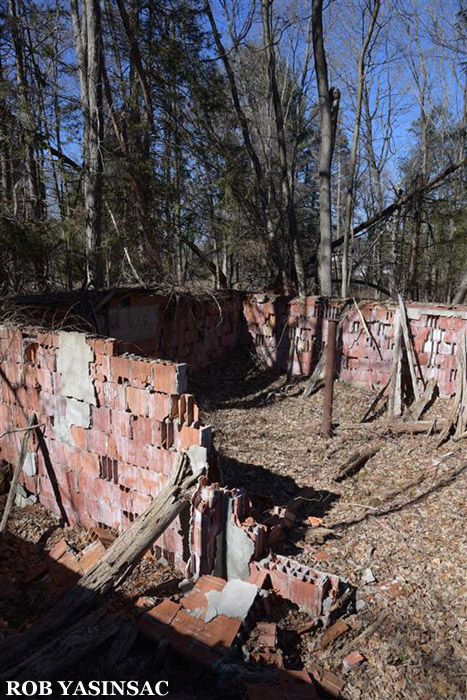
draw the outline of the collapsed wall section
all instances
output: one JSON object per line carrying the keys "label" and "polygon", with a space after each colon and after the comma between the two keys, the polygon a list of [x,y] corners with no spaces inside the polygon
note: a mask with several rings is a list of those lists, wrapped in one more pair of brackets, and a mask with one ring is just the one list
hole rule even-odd
{"label": "collapsed wall section", "polygon": [[[152,497],[166,485],[179,451],[194,445],[211,446],[211,427],[201,425],[198,408],[193,396],[187,393],[186,365],[120,354],[122,344],[114,339],[94,337],[75,332],[48,332],[30,328],[0,326],[0,423],[3,436],[0,441],[0,458],[11,465],[17,464],[22,435],[19,430],[25,427],[30,416],[34,414],[42,429],[34,434],[21,477],[20,501],[24,504],[33,501],[35,496],[49,509],[65,517],[71,524],[78,523],[86,527],[97,525],[122,530],[147,508]],[[181,526],[178,519],[157,544],[158,553],[180,567],[186,557],[186,543],[183,539]]]}
{"label": "collapsed wall section", "polygon": [[[262,295],[249,295],[244,302],[244,314],[256,353],[269,367],[299,375],[308,376],[313,370],[327,339],[327,315],[341,311],[342,303],[337,301],[328,304],[319,297],[295,299]],[[394,303],[360,302],[358,311],[355,306],[350,306],[347,312],[337,355],[337,372],[340,379],[365,384],[386,384],[391,373],[394,345],[394,320],[398,305]],[[419,373],[425,380],[435,377],[441,394],[448,397],[456,392],[456,356],[459,339],[467,330],[467,307],[413,303],[405,303],[415,360]]]}

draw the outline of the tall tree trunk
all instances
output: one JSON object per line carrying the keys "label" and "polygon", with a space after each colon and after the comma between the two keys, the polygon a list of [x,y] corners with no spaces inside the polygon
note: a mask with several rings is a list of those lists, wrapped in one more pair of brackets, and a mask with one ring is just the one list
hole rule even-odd
{"label": "tall tree trunk", "polygon": [[31,107],[26,68],[22,23],[17,8],[16,0],[9,0],[9,14],[15,58],[19,103],[19,110],[25,161],[26,177],[27,184],[25,194],[25,215],[29,218],[39,219],[43,218],[43,205],[38,167],[35,157],[34,148],[34,141],[35,127]]}
{"label": "tall tree trunk", "polygon": [[285,203],[286,216],[287,243],[292,251],[294,274],[297,284],[299,296],[304,296],[306,291],[305,278],[305,272],[302,253],[299,246],[293,184],[289,169],[283,109],[277,81],[276,61],[272,23],[272,6],[273,0],[261,0],[263,33],[268,63],[268,74],[270,93],[274,110],[277,141],[281,168],[281,180],[283,199]]}
{"label": "tall tree trunk", "polygon": [[88,160],[85,164],[85,176],[84,185],[86,213],[87,271],[88,285],[95,288],[101,288],[103,280],[102,241],[101,221],[102,215],[102,142],[103,132],[101,52],[102,48],[100,13],[99,0],[84,0],[85,8],[85,19],[87,31],[87,69],[88,109],[87,156]]}
{"label": "tall tree trunk", "polygon": [[319,205],[320,217],[320,238],[318,258],[318,272],[320,293],[328,297],[332,295],[332,270],[331,266],[332,254],[331,184],[331,169],[334,143],[333,130],[333,104],[338,96],[335,89],[329,90],[327,64],[324,46],[322,12],[323,0],[312,0],[312,17],[313,27],[312,32],[315,68],[318,86],[320,118],[320,146],[319,169],[320,191]]}
{"label": "tall tree trunk", "polygon": [[102,44],[99,0],[83,0],[82,12],[80,14],[78,0],[71,0],[74,39],[77,55],[84,126],[83,135],[83,151],[86,249],[86,274],[88,287],[101,288],[103,279],[103,272],[101,240],[102,188],[102,135],[103,125],[102,102]]}
{"label": "tall tree trunk", "polygon": [[213,36],[219,56],[222,61],[226,74],[235,111],[242,134],[243,140],[255,174],[263,216],[264,226],[267,235],[273,261],[279,272],[283,277],[285,269],[283,257],[276,238],[274,227],[271,221],[271,215],[263,168],[251,136],[248,120],[243,108],[234,71],[228,53],[224,47],[218,27],[211,7],[210,0],[204,0],[204,10],[210,24]]}
{"label": "tall tree trunk", "polygon": [[362,47],[359,53],[357,75],[357,99],[355,119],[350,157],[345,207],[344,239],[342,261],[342,272],[341,295],[343,299],[348,296],[352,264],[351,245],[352,225],[355,195],[355,179],[358,144],[359,140],[362,109],[362,102],[366,71],[365,62],[366,56],[373,34],[380,6],[380,0],[375,0],[370,20]]}

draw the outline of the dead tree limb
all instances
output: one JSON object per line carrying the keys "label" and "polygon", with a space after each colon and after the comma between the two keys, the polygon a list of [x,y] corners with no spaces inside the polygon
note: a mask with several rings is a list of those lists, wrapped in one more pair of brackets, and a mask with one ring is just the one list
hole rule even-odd
{"label": "dead tree limb", "polygon": [[376,446],[354,452],[345,463],[340,466],[338,474],[335,478],[335,481],[342,481],[353,474],[365,465],[368,460],[379,452],[380,448],[379,446]]}
{"label": "dead tree limb", "polygon": [[[119,536],[102,557],[60,600],[56,605],[15,641],[10,641],[0,646],[0,663],[3,670],[8,669],[17,664],[30,646],[35,645],[47,636],[55,633],[71,620],[83,616],[95,600],[120,584],[126,578],[142,556],[163,533],[173,521],[189,504],[202,471],[195,473],[190,469],[190,459],[185,451],[180,456],[168,485],[156,495],[149,507]],[[0,678],[10,678],[11,674],[7,670]]]}
{"label": "dead tree limb", "polygon": [[22,440],[20,452],[17,465],[15,466],[5,507],[1,523],[0,524],[0,543],[6,530],[8,518],[12,508],[15,499],[19,478],[27,455],[29,439],[32,431],[35,427],[35,415],[32,415],[28,420],[27,426]]}
{"label": "dead tree limb", "polygon": [[124,623],[122,619],[105,617],[102,610],[96,610],[79,620],[69,628],[63,630],[48,643],[30,656],[29,655],[9,672],[15,680],[22,681],[30,679],[48,678],[67,669],[102,644],[113,637],[121,630]]}
{"label": "dead tree limb", "polygon": [[372,635],[381,627],[391,614],[389,610],[384,610],[373,623],[368,626],[365,630],[352,640],[351,640],[339,651],[334,656],[335,661],[339,661],[345,657],[349,652],[367,642]]}

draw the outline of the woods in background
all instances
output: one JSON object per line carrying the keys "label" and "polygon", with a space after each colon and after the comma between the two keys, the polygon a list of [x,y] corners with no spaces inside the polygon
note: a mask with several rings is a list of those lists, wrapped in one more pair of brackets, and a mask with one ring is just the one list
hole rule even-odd
{"label": "woods in background", "polygon": [[467,122],[467,6],[464,0],[402,0],[390,3],[377,0],[298,0],[3,0],[0,33],[0,242],[1,286],[2,294],[136,284],[173,288],[274,290],[303,294],[346,295],[358,293],[383,297],[400,293],[413,300],[463,301],[467,290],[466,126]]}

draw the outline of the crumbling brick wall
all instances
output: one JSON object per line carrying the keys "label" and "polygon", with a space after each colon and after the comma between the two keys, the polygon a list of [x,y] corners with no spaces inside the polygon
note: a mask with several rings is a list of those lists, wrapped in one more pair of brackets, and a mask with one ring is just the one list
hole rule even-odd
{"label": "crumbling brick wall", "polygon": [[[329,310],[323,300],[317,297],[298,299],[260,295],[251,295],[244,300],[244,312],[250,334],[257,353],[268,366],[284,371],[289,368],[293,375],[310,375],[313,369],[327,338],[327,315]],[[394,316],[398,306],[393,302],[360,302],[359,307],[372,337],[368,337],[357,309],[350,307],[342,331],[342,342],[337,359],[339,377],[344,380],[367,384],[384,384],[388,381],[392,364],[394,341]],[[436,377],[441,395],[451,396],[456,390],[456,354],[460,336],[467,331],[467,307],[452,307],[435,304],[407,303],[406,307],[410,330],[419,370],[425,379]],[[340,302],[333,302],[332,306],[342,308]]]}
{"label": "crumbling brick wall", "polygon": [[116,295],[111,299],[105,310],[107,331],[109,335],[128,342],[128,347],[141,354],[179,362],[187,363],[189,369],[200,369],[225,358],[235,347],[238,342],[242,317],[242,296],[234,292],[222,296],[201,298],[187,295],[168,295],[133,292],[122,296]]}
{"label": "crumbling brick wall", "polygon": [[[210,446],[211,428],[201,425],[198,407],[192,395],[186,393],[186,365],[121,354],[121,343],[113,339],[98,338],[75,332],[47,332],[35,329],[0,325],[0,381],[1,385],[0,432],[7,432],[0,441],[0,458],[13,466],[17,464],[22,432],[10,432],[24,427],[32,413],[43,427],[44,436],[39,446],[36,434],[21,476],[25,496],[34,493],[47,508],[87,527],[98,525],[122,529],[147,507],[151,499],[167,482],[179,450],[195,445]],[[185,544],[178,519],[157,543],[158,553],[179,566],[183,563]]]}

